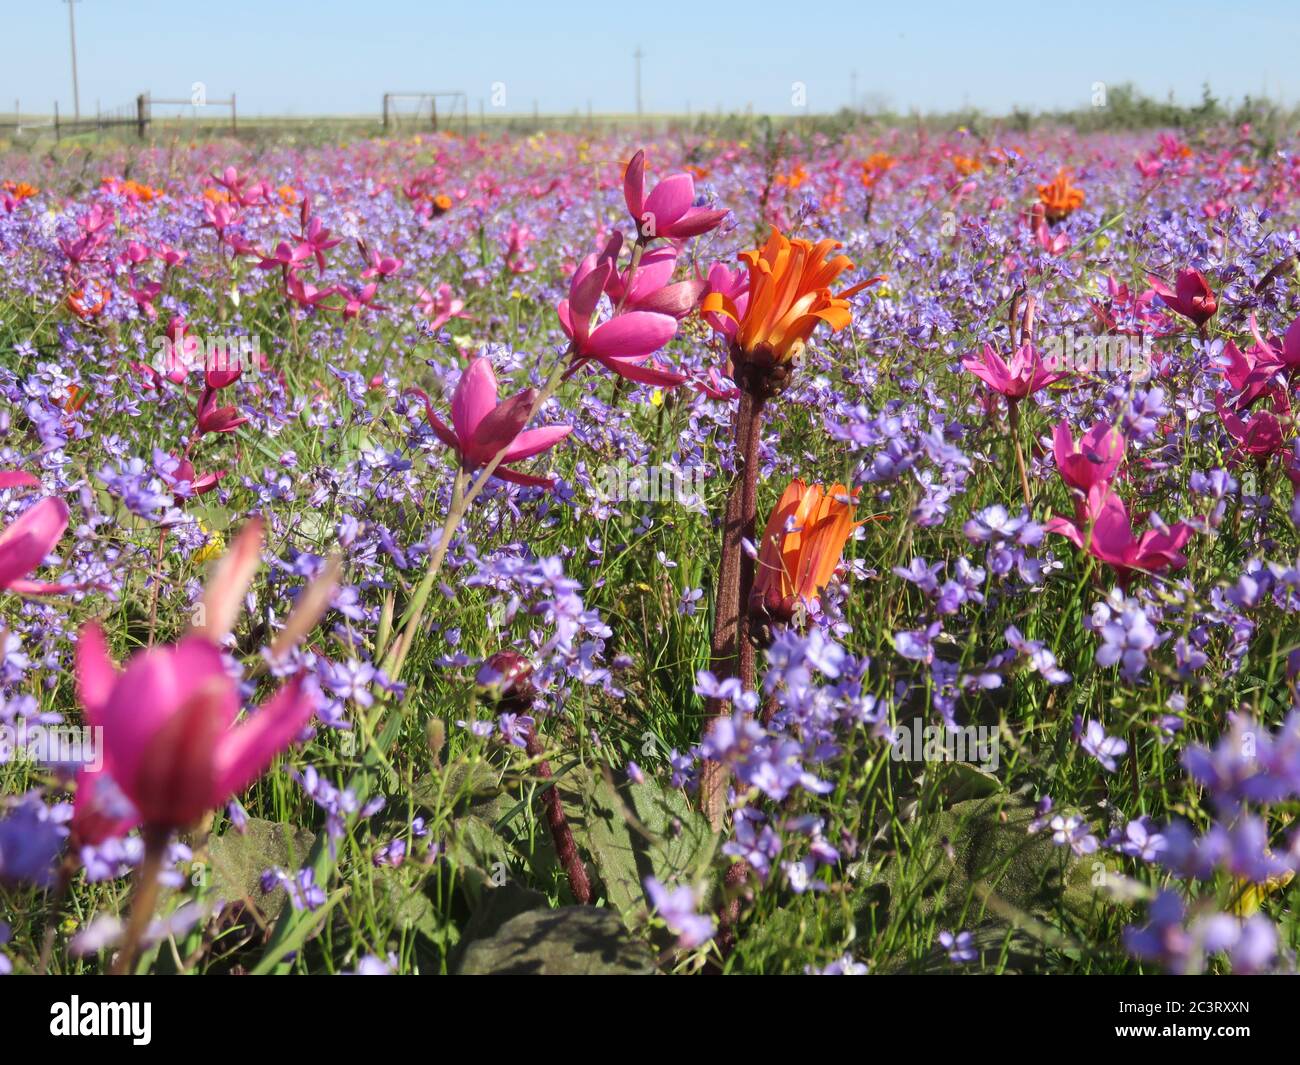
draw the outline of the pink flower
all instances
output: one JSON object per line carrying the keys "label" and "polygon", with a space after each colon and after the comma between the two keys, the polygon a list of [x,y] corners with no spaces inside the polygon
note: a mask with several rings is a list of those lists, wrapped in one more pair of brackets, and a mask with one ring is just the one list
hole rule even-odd
{"label": "pink flower", "polygon": [[196,423],[199,434],[214,433],[219,434],[232,432],[247,422],[247,417],[241,416],[233,405],[221,407],[216,406],[216,390],[206,386],[196,409]]}
{"label": "pink flower", "polygon": [[269,188],[264,182],[253,182],[250,175],[240,175],[236,168],[228,165],[220,175],[212,174],[212,180],[226,189],[234,201],[245,207],[252,206],[268,198]]}
{"label": "pink flower", "polygon": [[295,274],[290,273],[285,282],[285,292],[290,299],[303,306],[308,307],[327,306],[324,302],[336,294],[335,286],[327,286],[321,289],[314,285],[303,281]]}
{"label": "pink flower", "polygon": [[157,319],[157,311],[153,302],[158,299],[162,292],[162,282],[154,281],[137,282],[132,274],[129,278],[129,294],[136,303],[138,308],[151,320]]}
{"label": "pink flower", "polygon": [[711,210],[694,206],[695,193],[693,177],[688,173],[674,174],[660,181],[647,197],[645,190],[645,151],[640,149],[628,164],[624,176],[624,190],[626,206],[642,239],[683,239],[699,235],[716,228],[727,214],[727,210]]}
{"label": "pink flower", "polygon": [[737,309],[735,316],[710,312],[702,315],[707,323],[730,342],[734,341],[739,322],[743,319],[748,303],[749,274],[747,270],[739,267],[733,270],[723,262],[716,262],[709,267],[706,281],[708,294],[716,293],[722,296],[724,307],[728,301]]}
{"label": "pink flower", "polygon": [[1046,219],[1046,209],[1044,204],[1040,202],[1034,204],[1031,210],[1031,222],[1035,238],[1041,249],[1049,255],[1059,256],[1071,247],[1072,239],[1068,234],[1063,232],[1054,236],[1051,231]]}
{"label": "pink flower", "polygon": [[[55,594],[67,590],[68,586],[28,580],[26,576],[40,565],[62,537],[69,520],[69,509],[61,499],[47,496],[31,506],[0,532],[0,591],[8,590],[20,594]],[[40,487],[40,481],[32,475],[20,470],[0,470],[0,489],[27,487]]]}
{"label": "pink flower", "polygon": [[1032,344],[1021,345],[1009,365],[990,344],[986,343],[980,353],[970,353],[962,362],[962,367],[977,376],[992,388],[1012,401],[1018,401],[1064,377],[1064,372],[1049,370]]}
{"label": "pink flower", "polygon": [[[1281,338],[1275,336],[1266,339],[1260,332],[1255,314],[1251,313],[1249,320],[1251,333],[1256,343],[1243,356],[1231,341],[1225,347],[1224,354],[1228,361],[1228,380],[1243,393],[1237,400],[1239,408],[1247,406],[1264,391],[1270,378],[1281,369],[1293,376],[1300,371],[1300,317],[1293,321]],[[1242,379],[1242,368],[1248,371]]]}
{"label": "pink flower", "polygon": [[405,261],[395,256],[382,255],[378,252],[368,250],[363,242],[358,241],[358,247],[362,254],[368,261],[368,265],[360,275],[363,280],[374,278],[386,279],[400,271]]}
{"label": "pink flower", "polygon": [[1076,446],[1067,421],[1063,419],[1054,428],[1054,455],[1061,478],[1070,486],[1086,494],[1096,487],[1104,487],[1110,483],[1124,458],[1126,442],[1122,434],[1107,422],[1098,423],[1084,433]]}
{"label": "pink flower", "polygon": [[378,286],[377,282],[372,282],[357,290],[352,290],[341,284],[334,286],[333,291],[344,299],[344,304],[341,309],[344,319],[357,318],[363,309],[386,310],[387,308],[375,302],[378,292]]}
{"label": "pink flower", "polygon": [[536,394],[528,388],[504,401],[498,402],[498,385],[490,360],[481,357],[473,359],[461,376],[452,398],[451,410],[452,426],[448,427],[435,413],[427,395],[419,389],[406,390],[423,401],[430,426],[441,441],[457,453],[465,469],[475,469],[490,463],[500,452],[505,453],[492,475],[517,484],[538,487],[551,487],[555,480],[521,473],[506,466],[538,454],[552,447],[572,431],[571,425],[551,425],[524,431]]}
{"label": "pink flower", "polygon": [[1159,573],[1167,569],[1183,567],[1187,561],[1181,550],[1191,536],[1192,528],[1183,522],[1167,527],[1161,522],[1138,538],[1134,537],[1130,520],[1122,500],[1105,485],[1096,485],[1089,492],[1080,520],[1074,521],[1055,516],[1044,525],[1046,531],[1063,535],[1077,546],[1113,568],[1122,584],[1126,585],[1135,572]]}
{"label": "pink flower", "polygon": [[706,287],[705,283],[697,280],[669,283],[676,267],[677,249],[671,242],[642,255],[635,274],[631,275],[631,266],[621,273],[616,266],[623,241],[622,233],[615,233],[601,253],[600,262],[608,261],[612,266],[605,290],[612,302],[626,311],[649,311],[668,315],[679,320],[692,312],[698,304]]}
{"label": "pink flower", "polygon": [[666,387],[676,386],[686,379],[683,375],[641,364],[676,335],[677,321],[671,315],[648,311],[630,311],[613,317],[592,329],[592,320],[613,271],[613,264],[607,259],[601,260],[594,252],[580,263],[571,280],[569,297],[557,306],[557,314],[564,330],[571,340],[574,353],[579,359],[594,359],[617,374],[635,382]]}
{"label": "pink flower", "polygon": [[469,319],[471,316],[464,313],[464,301],[454,296],[450,285],[445,283],[439,285],[433,293],[422,286],[416,289],[416,303],[415,314],[429,319],[429,328],[436,332],[453,318]]}
{"label": "pink flower", "polygon": [[536,238],[529,227],[512,223],[509,230],[504,259],[508,270],[516,274],[528,273],[535,269],[535,264],[527,257],[527,249]]}
{"label": "pink flower", "polygon": [[188,259],[188,253],[165,244],[161,244],[153,250],[153,255],[169,269],[183,264]]}
{"label": "pink flower", "polygon": [[[150,826],[182,830],[250,785],[307,725],[316,707],[316,697],[306,687],[301,673],[278,690],[254,716],[236,726],[241,709],[238,683],[229,673],[217,642],[230,632],[259,561],[263,523],[255,518],[243,529],[207,587],[204,602],[207,625],[192,630],[176,645],[154,647],[135,654],[120,674],[108,656],[103,631],[93,621],[82,628],[76,649],[75,666],[77,688],[87,725],[102,728],[104,767],[120,796],[86,768],[81,773],[74,829],[91,837],[123,831],[136,818]],[[134,809],[133,815],[120,805],[123,796]],[[105,803],[118,799],[115,810]]]}
{"label": "pink flower", "polygon": [[1185,269],[1178,272],[1174,290],[1158,277],[1152,276],[1148,278],[1150,284],[1170,309],[1188,319],[1199,327],[1217,312],[1217,300],[1206,279],[1199,270]]}
{"label": "pink flower", "polygon": [[1267,390],[1269,383],[1281,368],[1275,352],[1261,342],[1242,351],[1234,341],[1230,340],[1225,343],[1221,354],[1219,367],[1237,395],[1234,405],[1239,409],[1246,409]]}
{"label": "pink flower", "polygon": [[1282,423],[1277,415],[1285,419],[1290,416],[1290,405],[1286,390],[1279,386],[1272,393],[1275,414],[1268,411],[1257,411],[1245,420],[1220,400],[1218,404],[1218,412],[1226,430],[1236,442],[1238,452],[1263,460],[1274,454],[1288,450]]}

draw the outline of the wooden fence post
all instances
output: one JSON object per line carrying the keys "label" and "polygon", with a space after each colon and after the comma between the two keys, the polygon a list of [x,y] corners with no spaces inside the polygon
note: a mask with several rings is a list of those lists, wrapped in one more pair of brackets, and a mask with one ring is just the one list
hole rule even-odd
{"label": "wooden fence post", "polygon": [[137,95],[136,104],[136,116],[137,134],[140,139],[145,139],[149,120],[148,113],[147,94],[141,93]]}
{"label": "wooden fence post", "polygon": [[230,102],[231,110],[232,131],[233,135],[238,133],[236,102],[236,93],[232,90]]}

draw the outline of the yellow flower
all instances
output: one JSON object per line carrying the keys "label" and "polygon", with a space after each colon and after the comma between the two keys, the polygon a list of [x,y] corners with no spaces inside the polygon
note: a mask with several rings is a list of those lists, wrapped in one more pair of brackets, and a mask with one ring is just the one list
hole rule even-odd
{"label": "yellow flower", "polygon": [[1241,917],[1247,917],[1258,911],[1266,897],[1283,889],[1292,881],[1294,874],[1289,871],[1283,874],[1270,878],[1262,884],[1252,883],[1239,878],[1233,880],[1238,892],[1232,907],[1232,912]]}
{"label": "yellow flower", "polygon": [[224,540],[220,533],[209,530],[200,520],[199,526],[201,531],[208,535],[208,539],[204,546],[195,554],[196,561],[200,564],[221,556],[225,553],[226,547]]}

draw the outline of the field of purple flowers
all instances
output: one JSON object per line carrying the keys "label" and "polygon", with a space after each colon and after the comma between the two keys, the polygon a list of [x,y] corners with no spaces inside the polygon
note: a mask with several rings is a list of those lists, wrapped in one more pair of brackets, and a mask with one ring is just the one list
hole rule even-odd
{"label": "field of purple flowers", "polygon": [[754,123],[747,139],[422,136],[329,144],[211,142],[0,154],[0,972],[435,973],[1273,972],[1295,968],[1300,792],[1300,609],[1295,392],[1300,374],[1300,158],[1244,126],[1195,134],[802,133]]}

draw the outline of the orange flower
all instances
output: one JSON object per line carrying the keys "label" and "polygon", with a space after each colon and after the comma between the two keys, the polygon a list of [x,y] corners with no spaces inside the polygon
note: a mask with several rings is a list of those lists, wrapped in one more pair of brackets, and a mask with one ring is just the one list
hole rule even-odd
{"label": "orange flower", "polygon": [[897,160],[889,154],[884,152],[875,152],[860,164],[861,168],[861,181],[864,186],[870,188],[874,186],[882,175],[897,165]]}
{"label": "orange flower", "polygon": [[826,587],[840,562],[843,550],[854,529],[865,522],[853,521],[855,500],[844,485],[836,483],[827,489],[795,479],[788,486],[769,517],[760,546],[751,599],[751,609],[764,609],[768,614],[789,619],[799,605],[812,603]]}
{"label": "orange flower", "polygon": [[982,165],[978,159],[961,155],[953,155],[952,161],[955,168],[961,176],[968,176],[982,169]]}
{"label": "orange flower", "polygon": [[797,164],[790,173],[778,175],[775,180],[777,185],[782,186],[787,186],[793,191],[801,187],[807,180],[809,175],[802,164]]}
{"label": "orange flower", "polygon": [[122,183],[122,188],[128,198],[145,202],[150,202],[162,196],[163,191],[133,180],[128,180]]}
{"label": "orange flower", "polygon": [[1046,209],[1046,216],[1051,221],[1059,221],[1081,206],[1086,201],[1084,192],[1070,183],[1070,171],[1060,168],[1052,182],[1038,186],[1039,197]]}
{"label": "orange flower", "polygon": [[70,293],[67,298],[68,307],[80,318],[85,319],[98,315],[106,306],[109,294],[107,288],[100,282],[90,279]]}
{"label": "orange flower", "polygon": [[816,326],[824,321],[836,332],[851,322],[850,297],[883,278],[874,277],[833,295],[829,287],[838,276],[853,265],[846,255],[827,256],[842,245],[829,239],[815,243],[800,238],[788,239],[774,228],[764,247],[740,254],[749,274],[748,298],[743,314],[729,297],[719,292],[709,293],[700,306],[700,314],[717,313],[737,322],[732,358],[738,353],[764,365],[784,364],[798,357]]}
{"label": "orange flower", "polygon": [[433,212],[435,216],[443,214],[450,210],[453,204],[451,198],[445,194],[437,194],[432,200]]}
{"label": "orange flower", "polygon": [[82,389],[77,384],[72,384],[67,387],[67,399],[61,405],[66,412],[71,413],[79,410],[85,403],[89,396],[89,392]]}
{"label": "orange flower", "polygon": [[36,195],[39,190],[35,187],[25,182],[16,182],[6,179],[0,187],[17,203]]}

